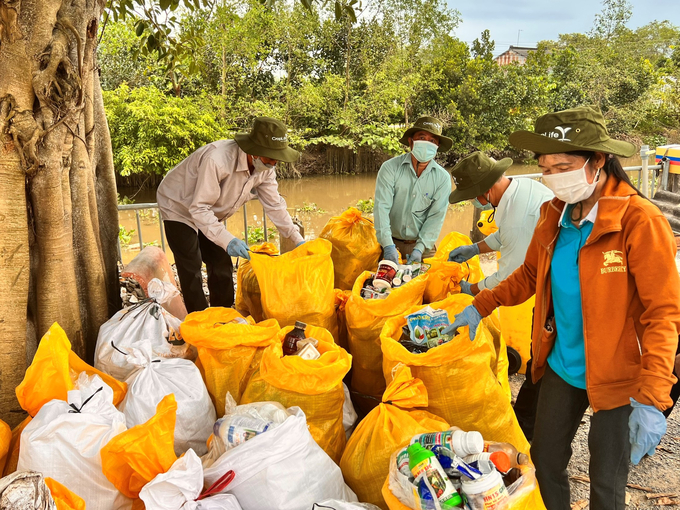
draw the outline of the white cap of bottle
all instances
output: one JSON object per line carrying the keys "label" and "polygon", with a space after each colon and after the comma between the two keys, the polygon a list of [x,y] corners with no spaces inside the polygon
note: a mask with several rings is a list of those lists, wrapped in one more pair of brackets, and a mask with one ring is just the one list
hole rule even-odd
{"label": "white cap of bottle", "polygon": [[455,454],[461,457],[478,454],[484,452],[484,442],[483,437],[480,432],[476,431],[465,432],[461,430],[457,430],[453,432],[451,440],[453,450]]}

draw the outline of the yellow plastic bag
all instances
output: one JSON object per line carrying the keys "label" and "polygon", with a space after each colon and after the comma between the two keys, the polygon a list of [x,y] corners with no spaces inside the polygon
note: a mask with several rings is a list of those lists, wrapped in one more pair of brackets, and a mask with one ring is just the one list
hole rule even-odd
{"label": "yellow plastic bag", "polygon": [[423,302],[423,296],[429,276],[428,274],[415,278],[403,286],[393,289],[386,299],[365,299],[361,297],[361,290],[365,281],[370,277],[370,272],[363,272],[355,283],[345,308],[345,313],[348,333],[349,351],[353,354],[352,389],[359,394],[354,396],[355,403],[365,414],[377,405],[386,387],[385,378],[382,371],[382,352],[380,346],[380,333],[387,319],[400,315],[410,308]]}
{"label": "yellow plastic bag", "polygon": [[15,472],[17,468],[18,461],[20,450],[20,442],[21,434],[24,429],[33,418],[29,416],[18,425],[11,431],[11,437],[8,451],[4,465],[4,468],[2,472],[2,476],[7,476]]}
{"label": "yellow plastic bag", "polygon": [[85,510],[86,508],[85,501],[80,497],[52,478],[47,477],[44,479],[45,483],[49,489],[56,506],[57,510]]}
{"label": "yellow plastic bag", "polygon": [[31,416],[35,416],[40,409],[42,405],[54,399],[67,401],[67,392],[74,389],[74,383],[81,372],[85,372],[89,375],[99,375],[103,381],[114,390],[114,405],[118,405],[124,398],[127,390],[127,384],[119,381],[87,364],[78,357],[71,349],[71,345],[64,330],[55,322],[41,340],[32,362],[27,369],[23,380],[16,389],[16,393],[19,403]]}
{"label": "yellow plastic bag", "polygon": [[[496,510],[545,510],[536,479],[534,466],[530,464],[518,466],[522,475],[515,483],[512,494],[508,499],[507,503],[502,506],[495,506]],[[396,456],[401,448],[394,451],[389,460],[389,473],[382,486],[382,495],[389,510],[413,510],[419,507],[419,503],[410,506],[403,502],[395,495],[400,492],[404,494],[407,490],[411,495],[411,484],[398,471],[396,464]]]}
{"label": "yellow plastic bag", "polygon": [[344,291],[339,289],[335,289],[335,297],[336,315],[338,327],[338,331],[337,344],[341,347],[349,352],[349,346],[347,328],[345,308],[348,300],[351,295],[351,291]]}
{"label": "yellow plastic bag", "polygon": [[[465,430],[478,430],[488,441],[507,442],[516,446],[519,451],[529,453],[529,445],[520,428],[508,399],[492,368],[495,362],[496,352],[493,339],[484,322],[480,323],[474,341],[469,340],[468,326],[458,330],[459,334],[446,344],[434,348],[423,354],[412,354],[398,342],[402,332],[402,327],[406,324],[405,315],[416,311],[422,307],[414,307],[405,314],[387,321],[381,335],[384,373],[388,376],[396,364],[403,363],[411,367],[414,376],[423,381],[428,390],[429,404],[428,411]],[[464,294],[455,294],[443,301],[431,304],[432,308],[447,310],[450,320],[472,302],[472,297]]]}
{"label": "yellow plastic bag", "polygon": [[1,478],[9,455],[12,439],[12,433],[11,429],[8,424],[1,420],[0,421],[0,478]]}
{"label": "yellow plastic bag", "polygon": [[145,423],[135,426],[116,436],[101,449],[102,471],[109,481],[122,493],[127,497],[135,499],[139,497],[139,493],[144,486],[159,474],[167,472],[177,459],[174,450],[174,434],[176,418],[177,405],[174,394],[168,394],[158,404],[156,414]]}
{"label": "yellow plastic bag", "polygon": [[350,438],[341,460],[340,465],[345,481],[356,494],[360,501],[374,504],[386,510],[387,506],[380,492],[383,482],[389,471],[389,459],[394,451],[408,444],[413,436],[422,433],[447,430],[449,426],[444,420],[425,411],[414,409],[420,407],[425,408],[428,404],[427,390],[421,380],[414,379],[409,368],[404,365],[398,365],[395,369],[394,378],[388,385],[380,404],[362,420]]}
{"label": "yellow plastic bag", "polygon": [[469,237],[457,232],[450,232],[443,240],[434,256],[423,261],[431,265],[428,274],[428,283],[424,295],[424,303],[432,303],[444,299],[448,296],[460,292],[460,281],[465,280],[471,283],[476,283],[482,280],[484,276],[477,256],[461,264],[448,261],[449,252],[460,246],[472,244]]}
{"label": "yellow plastic bag", "polygon": [[376,270],[381,255],[382,249],[377,239],[373,221],[363,217],[361,212],[353,206],[339,215],[331,218],[320,233],[319,238],[327,239],[333,246],[331,255],[334,266],[334,275],[335,287],[344,290],[351,290],[357,277],[364,271]]}
{"label": "yellow plastic bag", "polygon": [[226,395],[228,391],[238,403],[251,375],[259,366],[263,350],[272,343],[277,341],[277,334],[280,328],[276,320],[271,319],[255,324],[251,316],[247,318],[248,324],[241,324],[233,321],[244,318],[232,308],[213,307],[205,310],[188,314],[180,328],[181,334],[186,342],[196,347],[198,352],[197,365],[200,370],[219,417],[224,415]]}
{"label": "yellow plastic bag", "polygon": [[337,338],[337,321],[335,312],[334,271],[331,257],[332,245],[328,240],[316,239],[305,243],[292,251],[276,257],[253,253],[250,261],[258,280],[261,291],[262,305],[265,318],[277,319],[281,327],[294,325],[297,320],[327,329]]}
{"label": "yellow plastic bag", "polygon": [[[261,293],[257,278],[250,262],[242,258],[237,271],[237,281],[235,301],[235,309],[244,316],[251,315],[256,322],[260,322],[264,319],[261,301]],[[279,254],[279,250],[274,243],[265,242],[265,243],[248,247],[252,253],[260,253],[273,256]]]}
{"label": "yellow plastic bag", "polygon": [[342,381],[351,367],[351,356],[343,349],[335,344],[330,332],[322,328],[308,325],[305,331],[307,337],[312,337],[319,341],[318,349],[322,356],[317,360],[305,360],[298,356],[283,356],[282,343],[285,336],[293,327],[285,327],[278,334],[278,341],[266,348],[262,356],[260,367],[252,376],[241,398],[241,404],[265,401],[275,401],[281,403],[284,407],[299,406],[305,413],[310,432],[314,439],[336,463],[340,460],[346,441],[343,425],[343,415],[344,393]]}
{"label": "yellow plastic bag", "polygon": [[501,329],[501,325],[497,309],[491,315],[483,319],[483,321],[492,337],[496,354],[496,358],[492,360],[491,367],[506,395],[510,402],[512,399],[512,394],[509,382],[509,374],[508,376],[509,362],[507,348]]}
{"label": "yellow plastic bag", "polygon": [[531,357],[531,353],[533,312],[535,304],[535,295],[522,304],[511,307],[499,307],[501,329],[508,345],[518,351],[522,359],[522,365],[519,373],[526,374],[526,365]]}

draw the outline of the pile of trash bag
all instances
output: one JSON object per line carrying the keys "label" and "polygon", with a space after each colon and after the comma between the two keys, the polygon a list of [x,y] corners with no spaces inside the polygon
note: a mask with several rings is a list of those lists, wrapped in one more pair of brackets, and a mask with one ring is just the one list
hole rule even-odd
{"label": "pile of trash bag", "polygon": [[[100,328],[93,367],[78,357],[61,327],[56,323],[44,335],[16,395],[27,417],[12,429],[0,420],[0,499],[25,493],[25,508],[71,510],[270,510],[443,508],[442,502],[428,499],[434,483],[403,469],[415,437],[459,436],[458,429],[474,431],[489,444],[508,444],[525,456],[529,449],[510,405],[504,335],[497,315],[483,320],[472,343],[465,328],[452,335],[421,350],[410,349],[409,314],[425,314],[450,319],[472,301],[460,292],[460,280],[478,281],[482,275],[476,258],[465,264],[448,263],[443,252],[470,241],[459,233],[447,237],[425,272],[390,288],[380,299],[365,298],[361,290],[378,269],[381,253],[372,223],[354,209],[330,220],[321,237],[280,256],[269,242],[254,248],[251,261],[239,265],[236,309],[211,308],[177,319],[163,305],[178,295],[172,284],[151,280],[148,298],[118,312]],[[511,475],[506,474],[509,508],[542,508],[531,464],[524,456]],[[454,478],[459,477],[450,455],[434,452]],[[475,468],[473,482],[490,463],[467,458]],[[421,449],[410,454],[433,464],[432,454]],[[357,424],[356,404],[362,417]]]}

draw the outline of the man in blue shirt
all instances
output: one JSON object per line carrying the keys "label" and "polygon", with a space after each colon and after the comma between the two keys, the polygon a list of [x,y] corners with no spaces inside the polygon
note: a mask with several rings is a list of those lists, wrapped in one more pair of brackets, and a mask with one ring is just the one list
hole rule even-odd
{"label": "man in blue shirt", "polygon": [[434,158],[437,152],[446,152],[452,147],[452,140],[442,135],[443,123],[435,118],[421,116],[399,141],[409,147],[412,151],[386,161],[382,166],[378,174],[376,183],[374,213],[377,238],[384,250],[384,258],[398,263],[397,249],[409,262],[421,262],[422,258],[434,255],[436,241],[442,228],[448,205],[448,197],[451,190],[451,178],[444,168],[435,162]]}

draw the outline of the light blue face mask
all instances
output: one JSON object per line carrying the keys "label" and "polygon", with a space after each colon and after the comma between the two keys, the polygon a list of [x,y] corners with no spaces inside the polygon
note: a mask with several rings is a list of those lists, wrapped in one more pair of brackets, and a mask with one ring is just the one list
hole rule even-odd
{"label": "light blue face mask", "polygon": [[438,146],[434,143],[422,140],[417,140],[413,142],[413,147],[411,151],[413,155],[419,162],[423,163],[428,162],[434,158],[438,150]]}
{"label": "light blue face mask", "polygon": [[493,209],[493,207],[488,201],[487,204],[482,205],[477,198],[474,198],[472,201],[473,206],[478,209],[480,209],[484,211]]}

